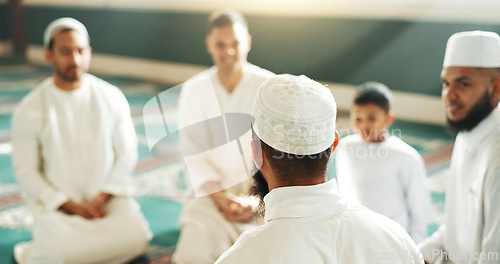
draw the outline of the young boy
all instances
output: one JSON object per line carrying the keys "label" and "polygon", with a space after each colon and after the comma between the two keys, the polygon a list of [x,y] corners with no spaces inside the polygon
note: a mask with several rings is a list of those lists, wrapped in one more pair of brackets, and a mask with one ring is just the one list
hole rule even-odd
{"label": "young boy", "polygon": [[394,117],[391,109],[393,97],[389,89],[383,84],[374,82],[367,82],[359,87],[351,112],[351,120],[355,134],[342,138],[336,156],[337,179],[340,193],[353,203],[361,204],[374,211],[388,217],[402,225],[407,231],[417,244],[427,236],[427,217],[429,205],[429,196],[425,185],[426,173],[423,159],[416,150],[395,136],[390,136],[387,131],[394,121]]}

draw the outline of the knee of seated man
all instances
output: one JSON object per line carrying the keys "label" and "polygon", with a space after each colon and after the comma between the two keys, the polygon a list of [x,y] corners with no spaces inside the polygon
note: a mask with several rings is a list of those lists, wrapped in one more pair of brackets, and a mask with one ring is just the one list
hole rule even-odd
{"label": "knee of seated man", "polygon": [[181,234],[173,260],[175,264],[195,264],[214,263],[219,256],[225,250],[217,245],[217,238],[215,238],[209,234],[211,232],[205,232],[202,230],[207,228],[194,224],[183,226]]}

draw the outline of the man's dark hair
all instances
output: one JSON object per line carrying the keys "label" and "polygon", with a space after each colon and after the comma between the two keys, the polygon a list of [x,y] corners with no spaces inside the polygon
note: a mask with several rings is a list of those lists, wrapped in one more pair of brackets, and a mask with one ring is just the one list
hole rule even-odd
{"label": "man's dark hair", "polygon": [[268,145],[260,139],[262,151],[274,172],[280,180],[292,182],[300,177],[311,177],[326,174],[327,165],[332,151],[333,145],[320,153],[309,155],[298,155],[282,152]]}
{"label": "man's dark hair", "polygon": [[388,113],[392,108],[393,101],[393,97],[391,91],[384,84],[376,82],[367,82],[362,84],[358,87],[358,91],[355,97],[354,102],[355,105],[359,105],[374,104],[381,108]]}
{"label": "man's dark hair", "polygon": [[248,27],[247,23],[245,19],[241,13],[235,10],[231,9],[221,9],[223,10],[218,10],[214,12],[209,16],[208,23],[208,35],[215,28],[223,27],[226,26],[230,25],[241,24],[248,32]]}

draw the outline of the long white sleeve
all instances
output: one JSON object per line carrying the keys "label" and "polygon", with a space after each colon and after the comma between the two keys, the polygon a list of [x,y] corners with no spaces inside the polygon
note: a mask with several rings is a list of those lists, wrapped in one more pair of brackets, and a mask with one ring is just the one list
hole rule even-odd
{"label": "long white sleeve", "polygon": [[[496,256],[496,261],[498,261],[498,257],[500,253],[500,211],[498,203],[500,200],[500,165],[498,157],[492,157],[497,163],[493,165],[490,171],[488,171],[485,177],[484,188],[484,205],[483,203],[484,211],[484,221],[482,241],[478,264],[489,263],[494,260],[492,258]],[[490,259],[487,259],[489,255]]]}
{"label": "long white sleeve", "polygon": [[180,132],[180,141],[186,167],[189,178],[195,193],[203,193],[202,186],[209,181],[221,182],[223,179],[212,161],[213,157],[214,141],[213,129],[207,121],[221,116],[221,112],[213,88],[208,72],[200,75],[200,78],[195,81],[188,82],[183,85],[178,105],[179,109],[179,115],[178,119]]}
{"label": "long white sleeve", "polygon": [[428,216],[430,199],[425,182],[426,180],[426,174],[424,162],[421,156],[416,153],[415,152],[414,159],[410,160],[405,169],[408,170],[401,176],[405,177],[404,181],[406,184],[406,205],[408,209],[409,217],[408,216],[409,222],[408,231],[410,235],[416,243],[423,241],[427,235],[427,220]]}
{"label": "long white sleeve", "polygon": [[57,210],[61,205],[69,199],[67,195],[63,192],[54,184],[48,181],[47,177],[43,174],[41,147],[38,132],[43,121],[43,114],[40,109],[33,109],[26,107],[26,105],[21,104],[14,114],[12,124],[13,164],[15,177],[28,196],[33,200],[42,208],[49,211]]}
{"label": "long white sleeve", "polygon": [[129,105],[125,97],[122,93],[117,93],[116,104],[116,121],[112,137],[113,148],[115,155],[115,161],[108,181],[103,187],[102,191],[119,196],[131,195],[132,193],[131,175],[136,165],[138,156],[137,149],[138,145],[135,130],[131,116]]}

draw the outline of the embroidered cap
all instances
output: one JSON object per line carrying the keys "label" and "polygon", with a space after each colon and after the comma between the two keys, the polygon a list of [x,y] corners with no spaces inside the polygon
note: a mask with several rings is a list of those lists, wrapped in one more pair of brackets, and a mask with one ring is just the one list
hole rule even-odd
{"label": "embroidered cap", "polygon": [[335,139],[336,103],[329,89],[317,82],[303,75],[299,76],[285,74],[271,77],[258,90],[252,109],[252,115],[255,119],[254,130],[258,137],[268,145],[282,152],[299,155],[310,155],[319,153],[330,147]]}

